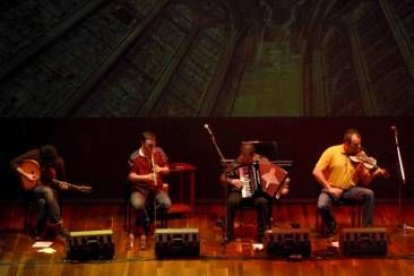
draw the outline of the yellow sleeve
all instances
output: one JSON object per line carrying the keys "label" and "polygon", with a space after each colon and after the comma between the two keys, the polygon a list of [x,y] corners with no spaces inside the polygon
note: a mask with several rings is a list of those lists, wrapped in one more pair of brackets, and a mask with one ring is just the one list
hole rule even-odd
{"label": "yellow sleeve", "polygon": [[331,161],[332,155],[332,153],[330,149],[328,147],[322,154],[315,166],[318,169],[322,171],[324,171],[329,165]]}

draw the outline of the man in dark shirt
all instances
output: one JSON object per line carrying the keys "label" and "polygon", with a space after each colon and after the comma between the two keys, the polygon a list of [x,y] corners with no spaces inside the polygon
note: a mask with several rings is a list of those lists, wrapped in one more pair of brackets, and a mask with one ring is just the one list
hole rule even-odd
{"label": "man in dark shirt", "polygon": [[256,153],[254,143],[247,141],[242,143],[239,157],[235,160],[239,165],[236,170],[232,170],[226,174],[222,174],[220,179],[223,184],[228,186],[229,190],[227,200],[226,217],[227,215],[225,230],[226,241],[231,241],[233,238],[235,213],[237,209],[239,209],[243,202],[249,202],[257,209],[257,234],[256,241],[262,243],[264,235],[268,223],[269,213],[270,212],[269,207],[272,199],[264,192],[260,190],[254,192],[251,197],[244,197],[242,193],[244,182],[249,182],[248,178],[251,176],[248,172],[250,167],[256,162],[260,163],[270,162],[267,158]]}
{"label": "man in dark shirt", "polygon": [[[11,168],[19,174],[23,178],[36,183],[34,187],[30,190],[34,195],[39,206],[39,212],[36,226],[34,231],[35,239],[40,239],[44,231],[47,220],[49,217],[50,222],[56,226],[58,234],[64,238],[68,235],[67,231],[63,228],[60,207],[53,186],[53,180],[57,178],[57,179],[61,180],[65,178],[65,167],[64,160],[59,155],[55,147],[50,145],[46,145],[39,148],[30,150],[13,159],[10,163]],[[25,171],[20,166],[24,160],[34,160],[40,165],[40,177]],[[60,188],[65,189],[65,187],[61,187]]]}

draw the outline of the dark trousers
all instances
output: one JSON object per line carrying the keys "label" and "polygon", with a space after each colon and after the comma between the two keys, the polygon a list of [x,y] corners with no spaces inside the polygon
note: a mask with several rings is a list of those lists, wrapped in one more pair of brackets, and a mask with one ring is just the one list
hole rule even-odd
{"label": "dark trousers", "polygon": [[227,207],[226,214],[227,218],[226,223],[226,237],[232,240],[234,232],[234,223],[235,215],[236,211],[240,208],[242,204],[248,204],[252,205],[256,208],[257,214],[257,231],[258,237],[263,236],[265,231],[268,224],[269,216],[269,211],[270,201],[269,197],[262,193],[256,194],[251,198],[247,198],[243,199],[240,191],[236,190],[230,190],[227,200]]}
{"label": "dark trousers", "polygon": [[54,190],[48,186],[42,184],[37,186],[33,189],[33,193],[37,199],[39,210],[38,217],[35,231],[41,233],[48,218],[54,224],[59,224],[62,222],[59,204]]}

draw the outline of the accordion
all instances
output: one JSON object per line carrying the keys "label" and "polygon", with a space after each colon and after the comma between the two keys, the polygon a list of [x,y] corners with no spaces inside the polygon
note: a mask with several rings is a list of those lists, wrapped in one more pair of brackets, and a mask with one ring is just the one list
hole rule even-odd
{"label": "accordion", "polygon": [[239,172],[239,176],[242,183],[242,198],[247,198],[251,197],[258,191],[263,191],[271,197],[278,199],[283,195],[288,193],[288,187],[290,180],[288,176],[288,172],[280,167],[271,163],[265,162],[254,162],[253,164],[245,165],[238,167]]}

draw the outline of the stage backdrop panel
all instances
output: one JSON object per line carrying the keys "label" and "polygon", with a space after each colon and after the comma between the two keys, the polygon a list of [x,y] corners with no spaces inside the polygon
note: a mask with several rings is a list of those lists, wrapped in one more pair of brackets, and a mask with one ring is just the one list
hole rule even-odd
{"label": "stage backdrop panel", "polygon": [[345,129],[351,127],[359,129],[363,136],[363,146],[370,155],[378,159],[379,165],[388,169],[391,175],[389,179],[380,179],[372,185],[378,199],[397,199],[399,173],[394,138],[390,126],[395,125],[398,130],[401,150],[406,171],[407,185],[407,197],[411,198],[414,193],[413,182],[414,161],[412,143],[414,136],[411,132],[413,118],[356,117],[355,118],[230,118],[210,119],[188,118],[150,119],[146,118],[138,119],[6,119],[0,120],[2,132],[0,139],[0,180],[5,190],[0,197],[12,199],[19,195],[18,181],[8,167],[8,162],[13,157],[32,147],[48,143],[55,144],[66,161],[68,178],[71,182],[92,185],[95,190],[89,195],[82,195],[74,193],[65,193],[65,197],[76,199],[122,199],[124,192],[124,186],[128,171],[127,161],[131,152],[137,148],[139,133],[150,128],[158,134],[159,144],[166,152],[171,162],[187,162],[197,167],[196,178],[196,202],[208,202],[221,200],[224,191],[218,181],[221,170],[219,158],[203,124],[208,123],[215,134],[217,142],[226,158],[236,158],[242,140],[276,140],[278,145],[277,159],[294,161],[294,166],[290,171],[292,180],[290,194],[283,199],[288,200],[317,199],[318,187],[311,174],[313,167],[323,150],[330,145],[340,143]]}

